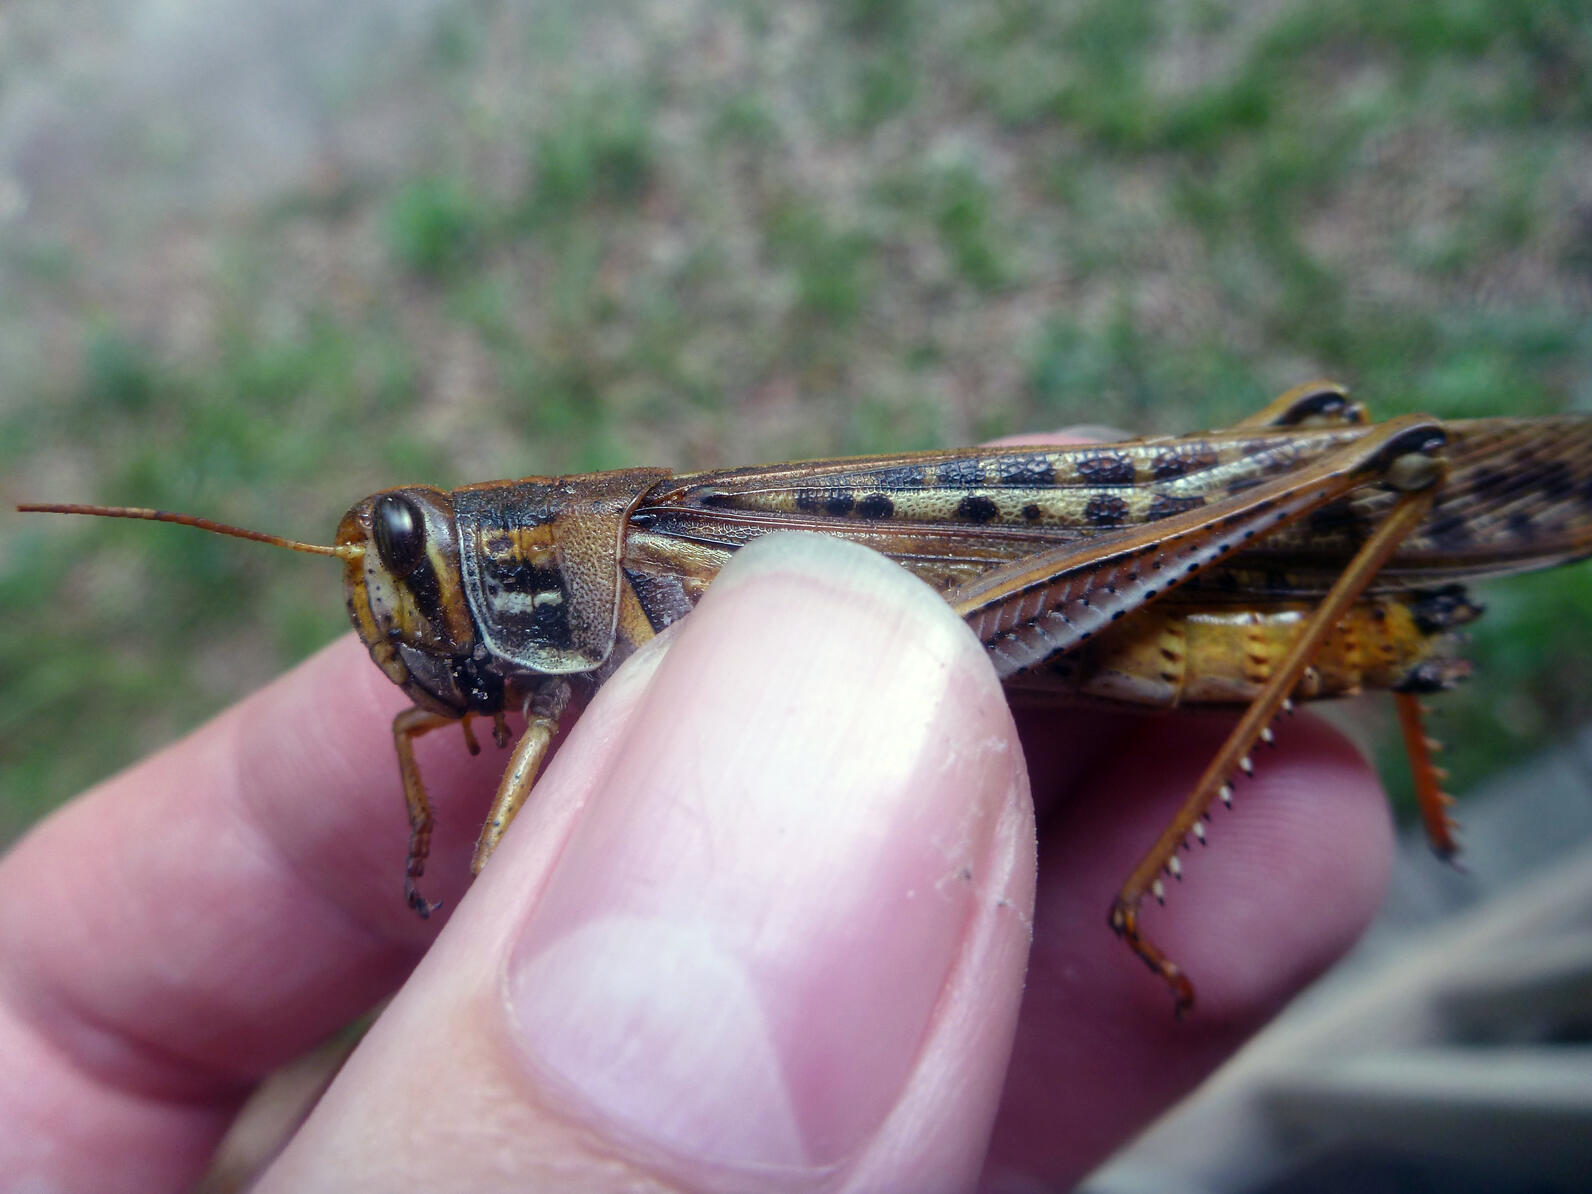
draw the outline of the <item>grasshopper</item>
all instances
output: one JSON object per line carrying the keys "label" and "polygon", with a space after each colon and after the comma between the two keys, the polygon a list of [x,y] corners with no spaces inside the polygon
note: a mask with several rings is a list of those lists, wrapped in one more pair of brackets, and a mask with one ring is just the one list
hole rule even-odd
{"label": "grasshopper", "polygon": [[1220,706],[1242,712],[1225,743],[1111,903],[1109,925],[1169,987],[1180,1015],[1193,1005],[1193,983],[1140,929],[1144,898],[1164,899],[1163,874],[1181,877],[1180,851],[1200,839],[1213,801],[1231,802],[1233,777],[1253,771],[1251,752],[1295,701],[1393,689],[1428,836],[1444,857],[1457,849],[1417,698],[1455,685],[1469,665],[1444,651],[1451,630],[1481,613],[1461,585],[1470,578],[1555,565],[1592,555],[1592,417],[1499,418],[1447,423],[1416,414],[1374,424],[1340,385],[1318,381],[1294,388],[1228,431],[1066,446],[994,447],[817,461],[676,475],[654,468],[483,483],[449,491],[410,485],[373,494],[345,513],[331,546],[303,543],[176,513],[123,507],[25,504],[20,510],[162,520],[342,560],[349,616],[374,661],[413,701],[392,726],[411,830],[404,898],[422,918],[436,908],[420,892],[434,819],[413,751],[416,737],[458,722],[473,752],[472,716],[489,717],[498,747],[508,746],[507,710],[527,719],[475,848],[477,874],[533,788],[559,726],[643,642],[686,615],[737,547],[770,532],[797,529],[841,536],[886,553],[938,590],[979,637],[1013,700],[1161,707]]}

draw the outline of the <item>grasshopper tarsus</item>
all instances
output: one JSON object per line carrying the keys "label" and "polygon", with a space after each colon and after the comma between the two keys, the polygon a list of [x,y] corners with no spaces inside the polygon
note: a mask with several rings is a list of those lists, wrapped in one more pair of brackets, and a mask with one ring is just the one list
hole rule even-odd
{"label": "grasshopper tarsus", "polygon": [[420,876],[405,876],[403,882],[403,894],[404,902],[414,909],[414,913],[423,920],[431,920],[431,913],[443,905],[442,899],[428,899],[420,893],[420,889],[414,881]]}
{"label": "grasshopper tarsus", "polygon": [[1119,895],[1113,901],[1108,917],[1108,925],[1117,936],[1122,939],[1140,960],[1167,985],[1174,1000],[1174,1016],[1181,1021],[1192,1011],[1195,1001],[1193,984],[1181,968],[1141,935],[1138,926],[1139,900]]}
{"label": "grasshopper tarsus", "polygon": [[[423,877],[425,870],[425,853],[417,856],[415,844],[411,844],[404,886],[405,902],[423,920],[428,919],[431,913],[441,907],[442,901],[429,901],[419,891],[417,880]],[[429,840],[429,826],[425,837]]]}
{"label": "grasshopper tarsus", "polygon": [[405,889],[406,902],[422,921],[429,920],[431,914],[441,908],[443,904],[443,900],[431,901],[427,900],[412,884],[406,882]]}

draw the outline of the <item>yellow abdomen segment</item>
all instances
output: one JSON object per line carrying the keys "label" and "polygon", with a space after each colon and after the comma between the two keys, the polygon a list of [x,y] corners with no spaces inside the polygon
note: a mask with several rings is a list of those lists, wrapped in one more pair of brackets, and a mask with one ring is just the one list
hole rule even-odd
{"label": "yellow abdomen segment", "polygon": [[[1010,688],[1085,700],[1168,708],[1183,705],[1238,705],[1254,699],[1314,609],[1309,603],[1282,603],[1264,612],[1232,606],[1163,604],[1139,611],[1069,653],[1007,681]],[[1393,596],[1362,600],[1329,633],[1294,691],[1296,700],[1351,695],[1365,688],[1394,688],[1405,682],[1415,667],[1430,657],[1443,636],[1420,628],[1406,600]]]}

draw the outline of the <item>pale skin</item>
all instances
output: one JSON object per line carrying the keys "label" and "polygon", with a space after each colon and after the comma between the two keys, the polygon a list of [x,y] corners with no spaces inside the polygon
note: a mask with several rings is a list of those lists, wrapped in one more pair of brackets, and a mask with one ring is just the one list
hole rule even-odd
{"label": "pale skin", "polygon": [[445,908],[422,924],[399,897],[407,835],[388,726],[405,701],[347,637],[185,739],[87,793],[32,831],[0,865],[0,1173],[34,1178],[32,1189],[166,1191],[193,1181],[253,1083],[398,991],[260,1190],[1002,1189],[1013,1178],[1066,1187],[1197,1082],[1354,940],[1378,905],[1391,861],[1391,828],[1377,781],[1353,748],[1308,714],[1287,720],[1256,769],[1147,924],[1198,985],[1194,1015],[1178,1024],[1165,989],[1106,929],[1109,898],[1222,739],[1223,719],[1009,710],[977,643],[923,585],[880,557],[833,541],[774,540],[744,552],[691,617],[631,660],[584,713],[478,883],[466,891],[471,843],[504,756],[489,746],[472,760],[456,733],[429,734],[418,751],[440,818],[426,883]]}

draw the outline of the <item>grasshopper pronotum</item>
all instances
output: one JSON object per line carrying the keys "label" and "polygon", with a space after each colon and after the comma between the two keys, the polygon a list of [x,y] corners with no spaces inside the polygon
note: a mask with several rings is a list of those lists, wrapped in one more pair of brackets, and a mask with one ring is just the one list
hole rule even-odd
{"label": "grasshopper pronotum", "polygon": [[1109,924],[1172,989],[1180,1013],[1192,1005],[1192,983],[1139,929],[1142,899],[1163,896],[1161,873],[1181,874],[1178,850],[1203,833],[1203,819],[1292,701],[1394,689],[1428,834],[1439,853],[1452,854],[1451,824],[1419,720],[1418,694],[1449,688],[1468,668],[1440,651],[1448,630],[1478,616],[1459,583],[1471,577],[1549,566],[1592,555],[1592,417],[1442,421],[1413,415],[1373,425],[1339,386],[1318,382],[1293,389],[1230,431],[1102,444],[961,449],[672,475],[658,468],[484,483],[451,491],[413,485],[377,493],[347,511],[331,546],[305,544],[175,513],[118,507],[24,505],[21,510],[162,520],[342,559],[350,615],[376,664],[414,700],[392,726],[411,826],[405,897],[423,918],[434,908],[418,891],[434,819],[412,750],[415,737],[453,723],[489,716],[499,747],[507,745],[506,709],[528,718],[475,849],[477,873],[530,792],[559,724],[641,643],[688,613],[735,548],[771,531],[801,529],[852,538],[895,559],[937,589],[980,637],[1009,692],[1026,700],[1233,708],[1243,715],[1176,815],[1125,882],[1112,904]]}

